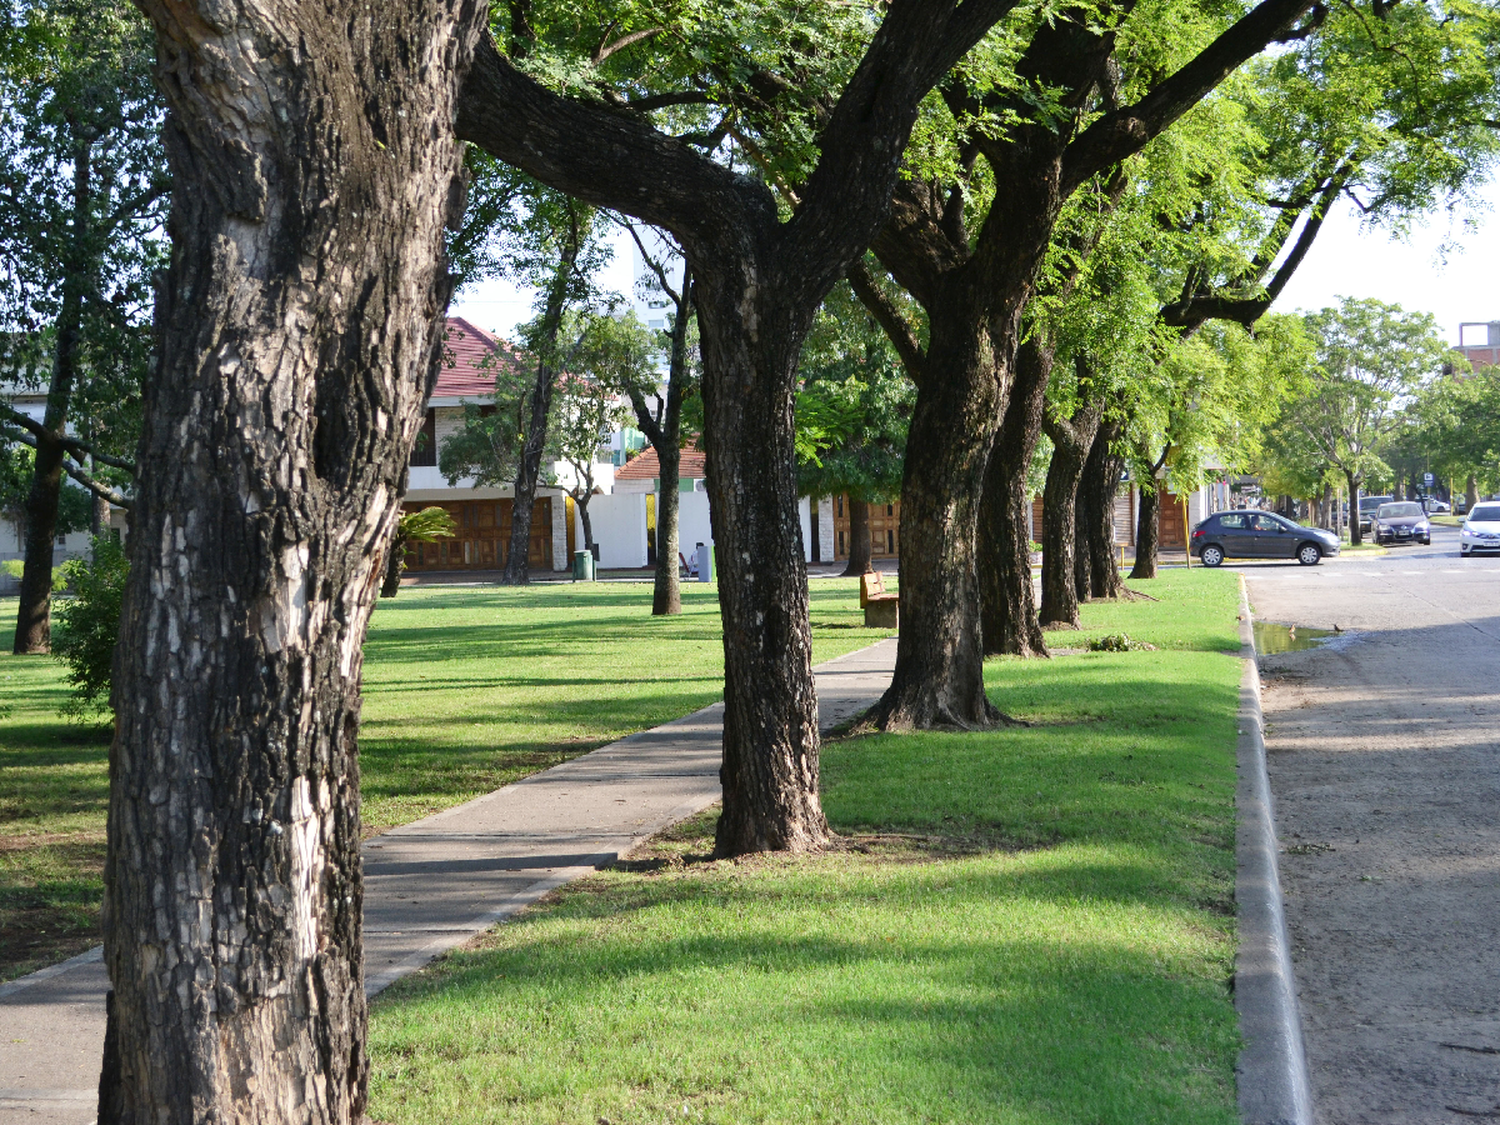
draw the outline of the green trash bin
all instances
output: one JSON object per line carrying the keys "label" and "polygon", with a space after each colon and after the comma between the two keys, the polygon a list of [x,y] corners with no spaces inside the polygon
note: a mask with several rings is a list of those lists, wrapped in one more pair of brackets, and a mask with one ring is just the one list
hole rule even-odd
{"label": "green trash bin", "polygon": [[584,550],[574,552],[573,581],[595,581],[595,561],[591,552]]}

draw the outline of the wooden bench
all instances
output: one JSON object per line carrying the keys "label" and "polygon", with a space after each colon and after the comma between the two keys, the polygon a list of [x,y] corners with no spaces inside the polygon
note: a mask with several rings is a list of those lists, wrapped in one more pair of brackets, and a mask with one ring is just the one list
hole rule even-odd
{"label": "wooden bench", "polygon": [[865,627],[899,629],[899,594],[885,590],[881,572],[875,571],[861,575],[860,604],[864,611]]}

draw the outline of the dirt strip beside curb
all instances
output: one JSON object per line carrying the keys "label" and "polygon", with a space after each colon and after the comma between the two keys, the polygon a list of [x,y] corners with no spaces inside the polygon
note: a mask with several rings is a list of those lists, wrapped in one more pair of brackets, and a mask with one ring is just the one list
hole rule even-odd
{"label": "dirt strip beside curb", "polygon": [[1312,1109],[1309,1078],[1278,868],[1278,849],[1267,769],[1262,709],[1251,613],[1245,583],[1241,576],[1240,636],[1244,666],[1240,697],[1236,850],[1236,891],[1238,942],[1235,969],[1235,1002],[1244,1043],[1236,1065],[1239,1107],[1244,1125],[1312,1125]]}

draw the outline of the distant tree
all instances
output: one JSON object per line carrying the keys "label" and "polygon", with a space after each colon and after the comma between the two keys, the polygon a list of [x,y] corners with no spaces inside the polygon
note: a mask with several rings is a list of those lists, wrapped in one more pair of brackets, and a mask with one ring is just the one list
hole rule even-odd
{"label": "distant tree", "polygon": [[1462,481],[1468,506],[1477,502],[1481,487],[1486,493],[1500,490],[1500,368],[1490,367],[1468,373],[1461,370],[1429,382],[1408,409],[1410,444],[1423,453],[1439,476]]}
{"label": "distant tree", "polygon": [[1233,321],[1210,321],[1166,349],[1163,359],[1131,384],[1127,439],[1129,460],[1140,494],[1133,579],[1155,578],[1158,559],[1160,494],[1167,487],[1181,494],[1201,486],[1209,462],[1222,472],[1243,472],[1265,467],[1264,449],[1270,421],[1275,418],[1290,387],[1310,364],[1312,343],[1300,317],[1271,313],[1258,321],[1253,335]]}
{"label": "distant tree", "polygon": [[519,329],[520,343],[532,373],[518,399],[515,373],[496,363],[495,411],[467,408],[461,432],[447,438],[438,463],[451,481],[471,474],[484,483],[513,483],[514,489],[511,536],[500,581],[508,586],[529,581],[529,547],[536,488],[546,483],[545,466],[556,383],[582,342],[581,331],[565,331],[572,314],[596,304],[593,276],[611,253],[603,241],[604,219],[598,210],[488,158],[472,154],[468,159],[471,173],[481,168],[485,206],[456,242],[471,279],[499,273],[536,291],[537,315]]}
{"label": "distant tree", "polygon": [[848,500],[849,536],[846,576],[860,575],[871,568],[870,504],[891,502],[899,497],[908,421],[915,393],[885,332],[845,282],[835,286],[826,299],[804,345],[799,371],[802,384],[795,398],[797,414],[798,488],[802,496],[820,497],[844,494]]}
{"label": "distant tree", "polygon": [[401,574],[405,568],[406,546],[415,543],[432,543],[441,538],[448,538],[454,535],[456,523],[446,509],[438,506],[429,506],[414,512],[404,513],[398,521],[389,552],[380,597],[389,598],[395,597],[399,591]]}
{"label": "distant tree", "polygon": [[[656,519],[657,536],[652,615],[681,613],[679,562],[679,503],[680,453],[689,436],[702,434],[701,399],[697,397],[700,375],[695,359],[698,354],[692,271],[678,243],[667,233],[652,227],[657,236],[651,246],[638,225],[622,218],[651,275],[642,283],[643,295],[650,301],[654,293],[665,297],[670,304],[667,326],[658,339],[666,358],[666,385],[631,385],[626,388],[638,427],[657,454],[659,468]],[[668,267],[674,259],[681,262],[679,278],[673,282]]]}
{"label": "distant tree", "polygon": [[[1315,365],[1308,370],[1279,415],[1280,444],[1288,453],[1343,476],[1352,507],[1366,478],[1390,473],[1378,453],[1380,444],[1400,422],[1405,405],[1451,361],[1451,352],[1430,314],[1405,312],[1398,306],[1370,300],[1340,299],[1340,304],[1306,316],[1307,329],[1315,341]],[[1357,518],[1351,518],[1351,542],[1362,542]]]}
{"label": "distant tree", "polygon": [[568,369],[559,379],[554,423],[556,455],[573,469],[573,479],[567,490],[577,506],[584,533],[584,549],[592,550],[594,542],[588,509],[595,484],[595,467],[600,449],[608,442],[611,433],[634,418],[630,407],[625,405],[631,391],[654,381],[657,339],[631,311],[619,317],[606,312],[577,315],[568,331],[580,340]]}
{"label": "distant tree", "polygon": [[16,654],[47,652],[50,634],[50,580],[64,474],[108,501],[129,504],[120,490],[91,471],[101,463],[128,469],[138,426],[140,386],[148,355],[152,274],[164,260],[163,226],[169,183],[160,137],[164,109],[150,74],[154,51],[150,29],[133,7],[118,0],[53,0],[22,5],[7,30],[11,48],[0,53],[0,335],[0,368],[8,381],[47,387],[46,409],[40,421],[0,403],[0,442],[25,444],[37,452],[25,507],[25,560],[14,646]]}

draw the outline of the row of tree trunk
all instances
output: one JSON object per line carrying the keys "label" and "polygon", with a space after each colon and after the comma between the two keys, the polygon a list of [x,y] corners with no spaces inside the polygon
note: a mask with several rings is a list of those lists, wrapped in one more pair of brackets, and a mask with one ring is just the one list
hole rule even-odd
{"label": "row of tree trunk", "polygon": [[[367,1094],[357,742],[363,640],[400,505],[403,473],[435,377],[449,289],[443,227],[460,222],[464,189],[460,151],[447,127],[564,192],[674,231],[691,265],[702,344],[705,437],[726,657],[719,854],[820,847],[829,833],[819,801],[819,738],[796,482],[794,399],[797,359],[818,305],[883,227],[920,102],[1013,6],[1010,0],[893,0],[837,103],[820,120],[819,157],[789,221],[766,186],[655,130],[647,119],[552,92],[516,70],[485,35],[484,8],[467,0],[412,0],[395,6],[300,0],[189,5],[139,0],[155,27],[174,182],[172,263],[161,287],[116,678],[105,910],[105,958],[112,984],[98,1116],[101,1123],[359,1122]],[[1062,202],[1082,184],[1137,150],[1237,64],[1291,26],[1309,0],[1263,0],[1240,30],[1167,94],[1135,108],[1113,104],[1077,133],[1048,119],[999,160],[996,195],[1011,206],[974,266],[907,285],[934,313],[916,413],[903,493],[903,628],[896,676],[879,712],[890,725],[985,724],[997,716],[984,694],[975,537],[985,477],[1016,371],[1022,318]],[[1083,114],[1108,76],[1112,41],[1087,20],[1044,24],[1022,70]]]}

